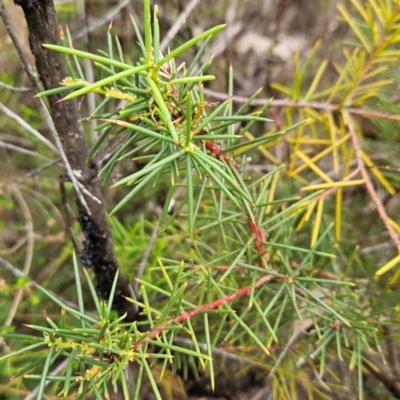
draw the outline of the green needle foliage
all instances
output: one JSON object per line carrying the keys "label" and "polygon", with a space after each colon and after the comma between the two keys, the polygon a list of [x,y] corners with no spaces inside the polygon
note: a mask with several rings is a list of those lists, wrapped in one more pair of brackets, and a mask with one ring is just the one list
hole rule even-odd
{"label": "green needle foliage", "polygon": [[[27,325],[40,336],[4,332],[1,336],[21,342],[21,348],[0,358],[15,383],[37,390],[38,400],[46,394],[60,397],[108,399],[113,391],[121,393],[123,399],[141,399],[146,388],[158,399],[180,398],[171,386],[190,377],[204,377],[213,389],[218,389],[218,377],[225,368],[231,375],[255,371],[260,377],[269,378],[270,392],[274,399],[296,399],[302,392],[309,398],[331,398],[346,393],[350,382],[359,399],[364,398],[364,375],[371,356],[383,359],[382,344],[391,329],[398,329],[398,294],[389,292],[378,280],[363,281],[352,271],[364,268],[357,255],[348,258],[336,243],[334,226],[324,217],[325,190],[338,189],[337,207],[341,207],[343,181],[335,182],[316,165],[318,157],[311,158],[305,146],[319,141],[313,134],[322,126],[329,130],[332,142],[327,146],[339,171],[339,158],[347,163],[342,166],[348,175],[352,149],[345,145],[352,135],[342,132],[352,126],[349,108],[378,97],[380,89],[390,82],[371,80],[396,53],[385,51],[398,35],[398,6],[381,15],[378,26],[385,27],[385,42],[380,41],[373,16],[375,0],[365,13],[357,0],[351,1],[364,20],[359,25],[341,5],[340,11],[364,49],[348,53],[347,65],[338,68],[340,76],[335,86],[318,94],[317,89],[325,64],[318,71],[310,87],[305,92],[302,83],[307,64],[297,74],[293,88],[275,86],[296,101],[339,100],[336,110],[315,111],[311,103],[297,112],[288,106],[285,128],[254,138],[250,132],[253,125],[270,120],[265,117],[269,102],[250,114],[245,111],[260,92],[256,93],[237,110],[232,103],[233,79],[231,70],[229,99],[220,103],[205,101],[203,82],[213,79],[207,72],[213,59],[202,60],[206,45],[224,26],[212,28],[164,55],[160,53],[160,35],[156,6],[151,17],[149,0],[144,0],[144,37],[133,19],[140,55],[134,63],[128,62],[117,39],[107,32],[108,49],[96,55],[74,49],[68,33],[61,46],[45,45],[49,49],[65,54],[70,74],[61,87],[41,94],[67,93],[63,101],[94,92],[100,100],[91,118],[98,120],[99,139],[92,145],[91,158],[107,145],[112,152],[101,170],[101,177],[107,185],[118,167],[132,160],[140,163],[140,169],[125,174],[113,185],[127,191],[110,212],[118,256],[126,265],[143,250],[151,230],[157,230],[156,253],[139,277],[125,266],[122,271],[135,278],[138,288],[136,303],[141,312],[139,321],[129,324],[111,312],[111,304],[100,301],[89,277],[81,284],[79,266],[74,258],[78,305],[75,309],[53,294],[38,286],[61,310],[59,322],[46,317],[47,325]],[[281,165],[266,174],[251,170],[251,155],[264,152],[283,138],[296,150],[287,171]],[[123,224],[116,219],[124,210],[133,208],[151,192],[163,192],[164,200],[156,221],[137,216],[136,225]],[[307,185],[310,179],[301,175],[306,166],[328,185],[312,186],[303,198],[281,191],[279,184],[286,173]],[[79,65],[80,58],[92,60],[97,69],[98,80],[92,84],[87,81]],[[197,49],[190,65],[177,67],[178,59],[190,49]],[[84,287],[88,287],[96,310],[94,314],[85,309]],[[314,213],[313,229],[296,233]],[[345,382],[337,372],[339,363],[349,374]],[[373,173],[383,185],[383,175],[373,169]],[[360,275],[372,276],[365,268]],[[385,296],[376,297],[377,291],[384,291]],[[336,218],[336,240],[339,235]]]}

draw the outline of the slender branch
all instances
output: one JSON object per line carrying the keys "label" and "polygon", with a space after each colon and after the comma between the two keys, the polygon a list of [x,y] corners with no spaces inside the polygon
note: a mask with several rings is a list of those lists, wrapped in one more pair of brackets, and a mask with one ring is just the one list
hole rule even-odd
{"label": "slender branch", "polygon": [[385,252],[396,246],[394,244],[391,240],[390,242],[382,243],[381,243],[367,247],[362,248],[359,252],[360,255],[364,255],[379,251],[381,252]]}
{"label": "slender branch", "polygon": [[375,189],[364,162],[362,156],[361,146],[351,117],[347,111],[343,111],[343,117],[348,129],[352,142],[358,167],[365,182],[365,185],[376,207],[381,219],[393,242],[396,246],[400,255],[400,241],[398,236],[394,229],[390,223],[389,218],[387,214],[384,206],[378,194]]}
{"label": "slender branch", "polygon": [[[255,367],[259,365],[256,361],[248,357],[241,355],[236,354],[224,348],[214,347],[212,350],[213,355],[217,355],[232,361],[236,361],[255,366]],[[174,338],[174,343],[179,343],[193,347],[197,346],[204,351],[208,351],[208,346],[206,343],[196,342],[196,345],[191,339],[178,336]]]}
{"label": "slender branch", "polygon": [[105,14],[100,18],[94,20],[89,23],[89,26],[86,26],[79,31],[73,35],[73,39],[77,39],[83,37],[98,27],[110,22],[118,13],[130,3],[130,0],[121,0]]}
{"label": "slender branch", "polygon": [[[21,208],[26,221],[25,227],[27,234],[27,247],[24,265],[23,270],[23,275],[28,275],[32,264],[33,253],[34,247],[34,237],[32,216],[30,210],[26,201],[19,189],[15,184],[10,184],[10,189],[13,194],[17,200]],[[19,288],[14,298],[11,306],[9,312],[8,316],[5,322],[5,326],[9,326],[11,325],[20,302],[21,301],[24,288]]]}
{"label": "slender branch", "polygon": [[[67,365],[71,361],[67,358],[64,360],[52,370],[50,371],[49,375],[54,376],[59,374],[66,369]],[[35,399],[37,394],[39,390],[39,386],[38,386],[30,392],[23,400],[31,400]],[[50,380],[46,380],[45,385],[46,388],[51,382]]]}
{"label": "slender branch", "polygon": [[174,324],[179,324],[194,317],[201,312],[205,312],[216,309],[225,304],[230,303],[239,298],[250,293],[254,290],[276,279],[276,277],[269,275],[265,275],[254,283],[254,285],[250,285],[238,290],[231,294],[215,300],[208,304],[201,305],[190,310],[182,312],[178,317],[168,320],[158,326],[154,330],[149,332],[149,335],[145,337],[142,341],[133,345],[133,351],[137,351],[149,341],[155,338],[162,333],[165,329]]}
{"label": "slender branch", "polygon": [[26,181],[28,179],[32,177],[37,175],[43,171],[61,162],[61,158],[58,158],[47,163],[42,166],[35,169],[31,171],[19,180],[17,183],[19,185]]}
{"label": "slender branch", "polygon": [[160,45],[160,50],[163,51],[166,49],[171,40],[175,37],[177,33],[185,22],[190,14],[196,7],[200,1],[201,0],[191,0],[187,5],[183,12],[179,15],[175,22],[164,37]]}
{"label": "slender branch", "polygon": [[29,62],[24,53],[16,35],[13,29],[6,13],[4,5],[2,0],[0,0],[0,16],[4,24],[8,34],[11,39],[21,61],[28,77],[31,82],[33,87],[35,91],[39,91],[38,86],[38,80],[37,76],[33,73]]}
{"label": "slender branch", "polygon": [[[268,250],[264,245],[266,239],[264,230],[255,223],[254,219],[251,215],[247,215],[248,221],[248,225],[254,237],[256,249],[261,259],[265,261],[265,266],[268,267],[269,258],[269,254]],[[217,144],[209,140],[205,140],[205,145],[211,156],[215,158],[224,160],[226,163],[236,170],[240,169],[239,168],[234,159],[222,150],[220,148]]]}
{"label": "slender branch", "polygon": [[[316,202],[317,202],[322,199],[325,199],[330,196],[334,194],[339,188],[340,187],[333,187],[331,188],[326,190],[314,199],[312,200]],[[348,181],[349,181],[359,174],[361,169],[357,168],[340,180],[343,182]]]}
{"label": "slender branch", "polygon": [[140,262],[136,278],[137,278],[133,284],[133,289],[136,294],[139,288],[139,281],[142,277],[144,273],[151,251],[154,245],[157,238],[159,227],[159,223],[157,223],[153,230],[153,231],[148,244],[145,250],[142,258]]}
{"label": "slender branch", "polygon": [[[0,264],[2,264],[5,270],[6,270],[18,278],[30,278],[26,275],[20,270],[15,267],[9,262],[1,256],[0,257]],[[47,289],[46,289],[50,294],[60,300],[60,302],[61,302],[74,309],[77,310],[79,309],[77,305],[77,304],[71,302],[63,298],[57,294]],[[36,281],[32,280],[29,281],[29,286],[32,288],[42,287]],[[95,318],[95,314],[86,311],[88,315],[90,315]]]}
{"label": "slender branch", "polygon": [[[343,111],[344,110],[351,114],[359,115],[366,118],[374,118],[385,119],[393,121],[400,121],[400,115],[371,110],[365,110],[360,108],[348,107],[338,105],[329,103],[319,102],[297,101],[286,99],[275,99],[259,98],[254,100],[250,103],[254,106],[264,106],[268,102],[270,107],[306,108],[310,108],[316,110],[335,112]],[[249,100],[247,97],[235,95],[231,96],[225,93],[208,89],[204,89],[204,93],[215,99],[222,100],[230,99],[236,103],[244,103]]]}
{"label": "slender branch", "polygon": [[91,215],[90,211],[84,197],[82,193],[85,190],[79,183],[72,168],[68,158],[64,150],[62,142],[60,137],[58,133],[51,115],[44,102],[42,98],[40,98],[40,102],[42,107],[42,110],[51,131],[59,153],[66,169],[70,180],[74,186],[75,192],[79,199],[80,203],[85,209],[88,214]]}
{"label": "slender branch", "polygon": [[54,161],[44,156],[34,151],[33,151],[8,143],[5,142],[0,140],[0,147],[7,148],[14,151],[29,155],[35,157],[37,157],[43,160],[48,161]]}
{"label": "slender branch", "polygon": [[[89,34],[88,25],[88,21],[86,13],[86,2],[83,0],[78,0],[77,3],[78,13],[78,17],[80,24],[80,26],[86,28],[85,34],[83,37],[83,43],[87,51],[90,51]],[[95,82],[95,75],[93,69],[93,65],[89,59],[84,58],[82,61],[84,68],[84,75],[86,79],[90,82]],[[86,97],[88,110],[89,115],[93,115],[96,107],[95,96],[95,92],[89,92]],[[90,125],[90,129],[92,137],[92,142],[96,142],[99,136],[99,132],[96,131],[97,124],[97,120],[91,117],[89,120]]]}
{"label": "slender branch", "polygon": [[52,143],[39,132],[30,125],[22,118],[7,107],[4,104],[0,103],[0,110],[6,115],[10,118],[11,118],[22,127],[25,129],[42,143],[48,147],[50,149],[57,154],[58,154],[58,150],[56,146]]}
{"label": "slender branch", "polygon": [[23,87],[15,87],[11,85],[9,85],[5,83],[0,81],[0,87],[16,92],[29,92],[33,90],[31,88]]}
{"label": "slender branch", "polygon": [[263,257],[268,267],[269,258],[269,254],[267,249],[264,244],[266,241],[265,233],[263,229],[257,226],[257,224],[248,215],[248,224],[253,235],[254,236],[256,248],[260,257]]}
{"label": "slender branch", "polygon": [[391,166],[376,166],[378,169],[387,171],[391,172],[400,173],[400,168],[396,168]]}
{"label": "slender branch", "polygon": [[268,378],[272,377],[286,355],[291,348],[297,341],[299,338],[301,333],[305,332],[310,329],[313,325],[312,319],[307,319],[303,321],[295,320],[293,326],[294,324],[293,332],[282,351],[270,372],[268,375]]}

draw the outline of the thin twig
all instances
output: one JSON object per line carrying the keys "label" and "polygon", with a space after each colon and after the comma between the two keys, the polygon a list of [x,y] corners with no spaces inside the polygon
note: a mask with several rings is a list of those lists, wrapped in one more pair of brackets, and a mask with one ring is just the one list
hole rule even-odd
{"label": "thin twig", "polygon": [[[64,360],[51,371],[49,372],[49,376],[56,376],[60,374],[67,366],[71,359],[67,358]],[[39,386],[36,387],[36,388],[31,391],[29,395],[28,395],[22,400],[33,400],[37,394],[39,390]],[[52,381],[48,380],[47,380],[45,384],[45,388]]]}
{"label": "thin twig", "polygon": [[[87,51],[90,51],[90,47],[88,26],[88,22],[86,13],[85,0],[77,0],[78,12],[78,17],[80,21],[80,26],[85,29],[85,33],[83,36],[83,42],[85,47]],[[89,59],[85,58],[82,60],[84,68],[84,75],[87,81],[91,82],[95,82],[95,75],[93,69],[93,63]],[[89,115],[93,115],[96,107],[95,94],[96,93],[92,92],[87,93],[87,99],[88,111]],[[96,142],[100,133],[96,131],[97,124],[97,120],[92,118],[89,119],[92,142]]]}
{"label": "thin twig", "polygon": [[[325,199],[330,196],[334,194],[340,187],[333,187],[331,188],[326,190],[314,199],[312,200],[316,202],[317,202],[320,200]],[[345,177],[341,179],[341,182],[349,181],[353,178],[360,173],[360,169],[358,168],[354,170]]]}
{"label": "thin twig", "polygon": [[54,124],[53,119],[48,110],[43,100],[44,99],[39,98],[41,103],[43,112],[48,125],[51,131],[60,155],[66,169],[69,177],[73,185],[77,195],[82,205],[86,210],[89,216],[91,214],[89,208],[81,190],[81,187],[72,169],[63,147],[60,137]]}
{"label": "thin twig", "polygon": [[309,319],[305,319],[304,321],[298,321],[300,320],[295,321],[294,326],[293,333],[290,338],[285,345],[284,349],[279,356],[273,367],[268,375],[267,379],[273,376],[276,370],[281,363],[283,359],[291,348],[297,341],[300,336],[300,334],[305,332],[313,326],[313,320]]}
{"label": "thin twig", "polygon": [[[385,119],[393,121],[400,121],[400,115],[371,110],[366,110],[359,108],[347,107],[329,103],[318,102],[296,101],[285,99],[275,99],[259,98],[252,101],[250,105],[257,106],[264,106],[268,102],[270,107],[308,108],[325,111],[337,112],[344,110],[351,114],[359,115],[368,118],[376,118]],[[235,95],[231,96],[225,93],[208,89],[204,89],[205,94],[215,99],[222,100],[230,99],[236,103],[244,103],[249,100],[247,97]]]}
{"label": "thin twig", "polygon": [[[236,361],[257,366],[260,364],[248,357],[242,356],[220,348],[214,347],[212,350],[213,355],[217,355],[225,358],[232,361]],[[208,346],[206,343],[196,342],[196,345],[191,339],[187,338],[179,337],[179,336],[174,338],[174,342],[194,347],[198,346],[201,350],[208,351]]]}
{"label": "thin twig", "polygon": [[[269,259],[270,259],[268,250],[264,245],[266,238],[264,230],[256,224],[255,219],[248,213],[247,217],[248,219],[248,225],[253,235],[255,243],[256,248],[261,261],[265,262],[265,267],[270,269],[269,263]],[[223,160],[234,169],[237,171],[239,168],[235,160],[222,150],[221,150],[219,146],[210,140],[205,140],[204,142],[206,148],[209,152],[211,156],[220,160]]]}
{"label": "thin twig", "polygon": [[[140,280],[144,273],[146,265],[152,249],[154,246],[159,230],[159,220],[154,228],[148,244],[146,248],[139,266],[135,279],[136,279],[133,285],[133,289],[136,294],[139,288],[139,284],[138,280]],[[171,199],[169,206],[171,209],[171,205],[175,204],[176,200],[184,189],[184,185],[186,184],[187,178],[184,178],[182,185],[176,189]]]}
{"label": "thin twig", "polygon": [[[30,279],[29,282],[31,288],[35,289],[42,286],[37,283],[36,281],[32,280],[20,270],[15,267],[9,262],[0,255],[0,264],[2,264],[5,270],[9,271],[13,275],[18,278],[26,278]],[[50,290],[46,289],[46,291],[56,298],[60,300],[62,303],[75,310],[79,310],[78,305],[67,300],[55,293]],[[85,313],[95,318],[95,314],[91,312],[86,310]]]}
{"label": "thin twig", "polygon": [[390,242],[382,243],[367,247],[361,249],[359,252],[360,255],[364,255],[379,251],[386,251],[394,247],[395,246],[391,240]]}
{"label": "thin twig", "polygon": [[75,39],[83,37],[98,27],[110,22],[120,11],[130,3],[130,0],[122,0],[113,7],[105,14],[100,18],[96,19],[91,22],[77,33],[73,35],[73,39]]}
{"label": "thin twig", "polygon": [[391,172],[400,173],[400,169],[398,168],[397,168],[390,166],[377,166],[375,167],[379,169],[379,170],[383,170]]}
{"label": "thin twig", "polygon": [[18,250],[27,240],[27,238],[28,237],[24,236],[17,240],[17,241],[14,245],[5,249],[0,250],[0,255],[6,256],[12,254]]}
{"label": "thin twig", "polygon": [[32,68],[29,62],[24,53],[16,35],[13,29],[6,13],[4,5],[2,0],[0,0],[0,16],[4,24],[8,34],[11,39],[25,70],[28,77],[31,82],[34,89],[36,93],[39,92],[38,77],[32,72]]}
{"label": "thin twig", "polygon": [[32,91],[32,88],[22,87],[15,87],[11,85],[9,85],[5,83],[0,81],[0,87],[16,92],[28,92]]}
{"label": "thin twig", "polygon": [[6,148],[25,154],[40,158],[43,160],[50,161],[54,161],[48,158],[36,152],[17,146],[14,145],[0,140],[0,147]]}
{"label": "thin twig", "polygon": [[16,114],[2,103],[0,103],[0,110],[9,117],[16,121],[19,125],[25,129],[42,143],[52,150],[54,152],[57,154],[59,153],[56,146],[52,143],[39,132],[26,122],[18,115]]}
{"label": "thin twig", "polygon": [[138,293],[139,285],[139,281],[142,277],[144,273],[151,251],[154,245],[157,238],[159,227],[159,223],[157,223],[153,230],[152,234],[149,241],[139,265],[139,267],[136,275],[136,279],[134,283],[133,284],[133,289],[134,293]]}
{"label": "thin twig", "polygon": [[43,171],[57,164],[62,161],[61,158],[59,158],[54,160],[53,160],[46,164],[31,171],[18,181],[17,184],[19,185],[26,181],[28,179],[32,177],[37,175]]}
{"label": "thin twig", "polygon": [[259,255],[264,262],[265,260],[265,265],[267,268],[271,268],[269,264],[270,259],[268,250],[265,245],[266,239],[265,233],[263,229],[256,224],[255,220],[252,219],[250,215],[247,216],[248,220],[248,224],[251,231],[254,237],[255,243],[256,248]]}
{"label": "thin twig", "polygon": [[[34,241],[33,222],[31,213],[26,201],[16,184],[10,184],[9,188],[13,193],[19,204],[21,208],[26,221],[25,227],[27,234],[27,247],[24,265],[22,273],[26,276],[28,275],[32,264],[33,253],[34,245]],[[11,325],[20,302],[21,301],[24,288],[19,288],[14,298],[8,314],[8,316],[5,322],[5,326],[9,326]]]}
{"label": "thin twig", "polygon": [[398,236],[391,224],[389,218],[387,214],[384,206],[376,191],[369,175],[367,169],[363,160],[362,155],[361,146],[352,120],[349,112],[343,111],[343,115],[344,121],[347,126],[352,142],[358,167],[365,182],[365,185],[376,207],[381,219],[389,234],[393,242],[396,246],[400,255],[400,241]]}
{"label": "thin twig", "polygon": [[243,29],[243,22],[236,21],[230,25],[229,24],[222,34],[202,57],[201,60],[207,60],[212,57],[214,58],[225,51],[229,45],[233,42],[235,38]]}
{"label": "thin twig", "polygon": [[216,309],[222,305],[230,303],[239,298],[250,293],[254,290],[276,279],[273,275],[265,275],[259,279],[252,285],[239,289],[233,293],[222,297],[208,304],[204,304],[187,311],[182,312],[176,318],[172,318],[160,324],[153,330],[142,340],[133,346],[133,351],[138,351],[143,346],[151,340],[155,338],[163,332],[168,326],[176,324],[180,324],[185,321],[194,317],[201,312],[205,312]]}
{"label": "thin twig", "polygon": [[199,4],[200,0],[191,0],[187,5],[186,7],[181,13],[178,17],[175,22],[168,31],[164,37],[160,45],[160,50],[163,52],[171,41],[176,35],[186,21],[191,12],[195,9],[195,7]]}

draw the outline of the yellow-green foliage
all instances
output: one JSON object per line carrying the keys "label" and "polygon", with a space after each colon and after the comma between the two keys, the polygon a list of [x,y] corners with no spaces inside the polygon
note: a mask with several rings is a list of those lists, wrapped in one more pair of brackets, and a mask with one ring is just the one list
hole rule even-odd
{"label": "yellow-green foliage", "polygon": [[[305,62],[301,64],[298,55],[294,61],[293,85],[271,84],[275,89],[284,94],[287,99],[271,100],[271,106],[283,107],[285,120],[279,121],[279,126],[287,126],[298,120],[306,120],[307,123],[258,149],[261,154],[274,163],[281,163],[272,153],[276,146],[283,143],[290,154],[287,171],[288,176],[301,183],[301,191],[308,193],[318,191],[319,195],[303,205],[304,213],[298,224],[298,230],[311,221],[312,226],[311,245],[315,244],[319,234],[326,201],[334,197],[336,206],[335,217],[336,240],[341,241],[349,232],[342,232],[343,204],[343,194],[349,187],[364,186],[375,204],[388,232],[400,251],[397,235],[400,231],[399,224],[388,217],[377,192],[381,188],[391,195],[395,195],[395,184],[372,161],[371,152],[364,145],[363,121],[368,119],[377,125],[382,124],[384,129],[376,129],[377,138],[395,146],[395,131],[400,121],[399,109],[394,96],[398,91],[399,85],[398,62],[400,55],[400,2],[396,0],[381,1],[371,0],[366,1],[353,0],[339,3],[338,8],[342,21],[349,25],[353,34],[343,45],[343,62],[333,62],[336,77],[333,81],[327,71],[330,64],[325,60],[320,63],[310,85],[308,81],[310,68],[320,43],[316,44]],[[377,271],[378,276],[393,267],[400,261],[398,256]],[[383,160],[383,165],[391,165],[390,156]],[[281,128],[275,127],[265,135],[273,133]]]}

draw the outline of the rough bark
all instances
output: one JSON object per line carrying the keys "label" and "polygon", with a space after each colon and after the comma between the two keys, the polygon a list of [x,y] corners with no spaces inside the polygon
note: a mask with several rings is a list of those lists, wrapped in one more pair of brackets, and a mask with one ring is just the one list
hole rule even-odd
{"label": "rough bark", "polygon": [[[95,159],[87,162],[88,148],[82,125],[79,121],[78,103],[76,99],[62,102],[58,102],[65,94],[49,96],[50,111],[66,157],[77,180],[84,188],[82,194],[87,206],[76,195],[76,202],[79,213],[78,219],[85,237],[84,247],[80,256],[82,263],[88,267],[93,267],[96,277],[98,294],[107,300],[118,266],[114,251],[113,242],[106,216],[98,175],[98,167]],[[36,66],[41,81],[46,90],[59,87],[61,81],[68,75],[63,54],[48,50],[41,45],[46,44],[59,44],[59,30],[53,0],[16,0],[15,2],[22,7],[28,26],[30,48],[35,58]],[[127,313],[126,321],[134,321],[137,316],[137,308],[124,297],[132,297],[133,291],[126,277],[120,274],[114,299],[113,306],[121,315]]]}

